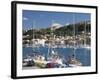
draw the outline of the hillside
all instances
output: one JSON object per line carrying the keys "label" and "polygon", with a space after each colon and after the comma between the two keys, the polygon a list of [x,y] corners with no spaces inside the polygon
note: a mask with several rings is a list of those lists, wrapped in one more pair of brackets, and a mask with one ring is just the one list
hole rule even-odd
{"label": "hillside", "polygon": [[[42,38],[42,36],[49,35],[50,36],[52,32],[54,34],[52,35],[61,36],[67,36],[65,35],[69,36],[73,36],[74,34],[73,35],[75,29],[75,35],[80,35],[84,32],[89,33],[91,30],[91,26],[89,21],[85,22],[82,22],[74,24],[74,27],[73,24],[63,26],[54,30],[51,30],[51,28],[40,29],[38,30],[34,29],[36,30],[31,29],[26,31],[23,30],[23,36],[29,35],[23,39],[27,39],[31,40],[33,38],[33,34],[34,34],[34,38]],[[52,28],[55,27],[54,25]]]}

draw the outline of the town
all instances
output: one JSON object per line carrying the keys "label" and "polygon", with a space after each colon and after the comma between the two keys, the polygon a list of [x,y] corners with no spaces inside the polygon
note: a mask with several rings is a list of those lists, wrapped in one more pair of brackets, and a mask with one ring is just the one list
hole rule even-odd
{"label": "town", "polygon": [[78,47],[82,47],[86,46],[84,47],[88,46],[88,48],[91,44],[91,30],[90,32],[91,28],[90,21],[85,21],[78,23],[74,24],[75,25],[75,29],[74,30],[73,24],[72,24],[61,26],[61,25],[56,23],[52,25],[54,26],[50,27],[43,29],[44,28],[40,29],[34,29],[32,28],[27,30],[23,30],[23,46],[28,46],[26,47],[31,46],[34,45],[32,44],[44,46],[48,46],[48,44],[52,41],[53,48],[54,47],[73,47],[74,45]]}

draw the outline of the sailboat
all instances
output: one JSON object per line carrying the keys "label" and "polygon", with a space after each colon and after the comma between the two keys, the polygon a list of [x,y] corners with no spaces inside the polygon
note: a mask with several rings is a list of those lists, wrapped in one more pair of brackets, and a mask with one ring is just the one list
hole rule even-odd
{"label": "sailboat", "polygon": [[76,52],[77,48],[75,43],[76,43],[75,28],[75,25],[74,20],[75,22],[75,17],[74,16],[75,16],[73,12],[73,31],[74,35],[73,34],[74,40],[73,52],[69,58],[69,60],[67,62],[69,67],[75,67],[82,66],[82,63],[78,60],[76,58]]}
{"label": "sailboat", "polygon": [[45,56],[40,53],[39,45],[40,47],[40,45],[35,44],[34,32],[35,22],[34,20],[33,27],[33,54],[32,58],[36,66],[41,67],[39,68],[44,68],[46,64]]}
{"label": "sailboat", "polygon": [[65,67],[67,65],[63,64],[63,59],[59,53],[54,49],[56,48],[49,47],[48,50],[47,63],[47,68],[54,68]]}
{"label": "sailboat", "polygon": [[54,41],[55,41],[54,35],[53,32],[54,30],[52,26],[51,28],[51,38],[50,42],[48,46],[48,50],[47,61],[47,66],[45,67],[50,68],[54,68],[65,67],[67,65],[63,64],[63,59],[56,49],[54,49],[56,48],[52,46],[56,46]]}

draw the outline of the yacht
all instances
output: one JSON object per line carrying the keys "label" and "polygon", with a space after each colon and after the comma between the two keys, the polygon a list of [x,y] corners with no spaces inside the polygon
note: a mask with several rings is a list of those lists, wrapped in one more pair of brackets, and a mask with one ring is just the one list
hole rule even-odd
{"label": "yacht", "polygon": [[76,53],[77,47],[75,43],[76,38],[74,37],[76,37],[75,32],[75,25],[74,20],[75,22],[75,16],[73,12],[73,28],[74,30],[73,31],[74,35],[73,33],[74,38],[74,42],[73,45],[74,43],[73,50],[73,51],[67,62],[68,66],[71,67],[75,67],[82,66],[82,64],[76,57],[77,54]]}

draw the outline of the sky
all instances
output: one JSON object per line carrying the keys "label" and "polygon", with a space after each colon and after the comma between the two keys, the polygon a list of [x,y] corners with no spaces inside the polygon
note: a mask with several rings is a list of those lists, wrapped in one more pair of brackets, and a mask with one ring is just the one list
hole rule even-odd
{"label": "sky", "polygon": [[22,17],[23,29],[36,28],[34,29],[46,28],[51,26],[52,24],[57,23],[62,25],[66,25],[79,22],[83,21],[90,20],[91,16],[89,13],[79,13],[65,12],[57,12],[45,11],[41,11],[27,10],[23,10]]}

